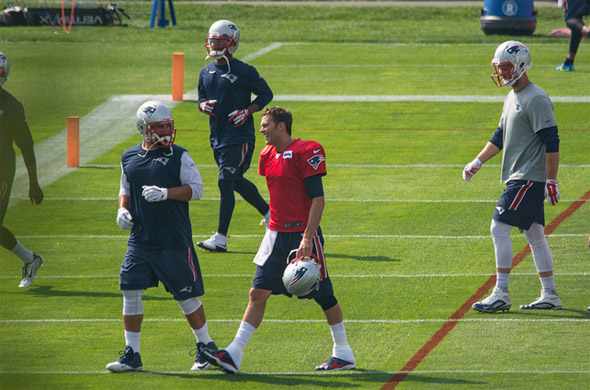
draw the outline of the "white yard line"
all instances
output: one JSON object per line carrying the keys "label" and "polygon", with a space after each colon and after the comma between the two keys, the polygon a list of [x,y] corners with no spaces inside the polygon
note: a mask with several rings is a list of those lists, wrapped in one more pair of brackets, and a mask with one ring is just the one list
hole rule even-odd
{"label": "white yard line", "polygon": [[[344,320],[345,323],[364,324],[410,324],[433,323],[460,322],[480,323],[497,322],[526,323],[534,322],[551,323],[586,323],[590,322],[590,318],[585,319],[563,318],[548,318],[544,319],[538,318],[531,319],[515,318],[481,318],[459,319],[442,319],[420,319],[404,320],[382,319],[354,320]],[[26,319],[0,320],[0,323],[57,323],[61,324],[70,323],[90,323],[113,322],[122,322],[122,319],[114,318],[96,319]],[[325,323],[326,319],[294,319],[290,320],[282,319],[264,319],[264,323],[283,323],[287,324],[298,323]],[[161,318],[149,318],[142,321],[147,322],[186,322],[185,318],[173,318],[169,319]],[[241,318],[233,319],[207,319],[208,322],[221,323],[241,323]]]}
{"label": "white yard line", "polygon": [[[398,278],[402,279],[419,278],[454,278],[477,277],[489,277],[493,275],[486,273],[479,274],[416,274],[412,275],[392,274],[342,275],[338,274],[329,276],[332,278],[344,278],[349,279],[353,278],[368,279],[374,278],[377,279],[389,279]],[[43,275],[37,275],[36,279],[104,279],[119,278],[119,275],[114,274],[112,275],[55,275],[51,276]],[[203,277],[208,278],[252,278],[254,274],[204,274]],[[568,276],[590,276],[590,273],[586,272],[561,273],[556,273],[559,277]],[[511,276],[537,276],[535,272],[526,273],[512,272]],[[5,280],[20,279],[15,275],[2,275],[0,280]]]}

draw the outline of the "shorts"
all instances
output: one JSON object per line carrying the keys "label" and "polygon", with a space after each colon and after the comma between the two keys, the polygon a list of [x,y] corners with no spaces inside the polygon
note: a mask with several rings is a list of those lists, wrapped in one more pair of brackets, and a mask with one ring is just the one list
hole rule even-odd
{"label": "shorts", "polygon": [[231,145],[213,150],[214,154],[214,158],[219,168],[219,173],[218,180],[236,180],[241,179],[250,166],[254,150],[254,144],[243,143],[245,144],[239,144]]}
{"label": "shorts", "polygon": [[[568,19],[582,19],[586,15],[590,15],[590,0],[569,0],[564,0],[564,10],[563,9],[564,18],[567,22]],[[567,1],[567,8],[565,5],[566,1]]]}
{"label": "shorts", "polygon": [[[270,290],[274,294],[282,294],[292,298],[292,294],[288,293],[282,282],[282,277],[287,265],[287,257],[292,250],[298,248],[300,244],[302,236],[302,232],[278,232],[270,254],[266,260],[263,266],[257,266],[252,288]],[[319,227],[313,241],[314,243],[313,252],[320,262],[321,278],[319,290],[314,291],[307,295],[299,298],[311,299],[330,296],[334,295],[332,283],[328,275],[323,248],[324,240]]]}
{"label": "shorts", "polygon": [[183,300],[204,295],[204,290],[202,277],[197,256],[193,247],[156,250],[150,250],[129,245],[120,269],[120,290],[140,290],[158,286],[158,281],[162,282],[166,290],[173,295],[175,300]]}
{"label": "shorts", "polygon": [[545,188],[545,183],[532,181],[520,180],[512,180],[507,183],[504,191],[497,205],[492,218],[509,225],[518,227],[521,231],[528,230],[534,221],[543,226],[545,225],[544,210]]}

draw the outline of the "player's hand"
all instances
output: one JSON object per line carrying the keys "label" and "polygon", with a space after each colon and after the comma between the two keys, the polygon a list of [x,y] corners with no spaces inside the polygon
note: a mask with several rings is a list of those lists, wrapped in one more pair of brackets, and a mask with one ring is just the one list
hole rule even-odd
{"label": "player's hand", "polygon": [[168,193],[168,189],[155,186],[143,186],[142,196],[149,202],[155,202],[166,201]]}
{"label": "player's hand", "polygon": [[31,183],[29,189],[29,198],[33,204],[39,204],[43,201],[44,195],[42,190],[38,183]]}
{"label": "player's hand", "polygon": [[132,217],[130,213],[126,208],[122,207],[118,209],[117,218],[117,224],[121,229],[126,230],[131,230],[134,224],[132,220]]}
{"label": "player's hand", "polygon": [[251,115],[250,111],[247,109],[238,109],[240,110],[235,110],[228,115],[228,122],[232,122],[234,123],[234,127],[238,127],[244,124]]}
{"label": "player's hand", "polygon": [[473,161],[466,165],[463,171],[462,176],[464,181],[470,182],[473,175],[478,172],[482,164],[480,160],[477,158],[473,160]]}
{"label": "player's hand", "polygon": [[214,110],[217,103],[217,100],[208,100],[201,102],[199,105],[199,110],[204,113],[211,116],[215,116]]}
{"label": "player's hand", "polygon": [[557,181],[557,180],[552,179],[548,179],[547,181],[546,179],[545,191],[545,195],[547,199],[548,204],[553,206],[557,204],[560,198],[559,185]]}

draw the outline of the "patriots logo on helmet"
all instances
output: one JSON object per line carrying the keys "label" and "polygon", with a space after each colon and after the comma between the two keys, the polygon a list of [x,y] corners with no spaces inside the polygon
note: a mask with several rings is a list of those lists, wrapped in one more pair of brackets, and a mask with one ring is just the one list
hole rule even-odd
{"label": "patriots logo on helmet", "polygon": [[307,271],[307,268],[298,268],[291,282],[290,284],[289,282],[289,287],[291,287],[297,283],[303,277]]}
{"label": "patriots logo on helmet", "polygon": [[150,116],[157,110],[157,108],[154,104],[154,106],[148,106],[144,107],[143,112]]}
{"label": "patriots logo on helmet", "polygon": [[518,45],[516,45],[511,47],[506,50],[507,53],[512,54],[518,53],[521,49]]}
{"label": "patriots logo on helmet", "polygon": [[307,162],[316,170],[317,170],[320,164],[324,161],[325,161],[325,157],[322,155],[316,155],[307,160]]}

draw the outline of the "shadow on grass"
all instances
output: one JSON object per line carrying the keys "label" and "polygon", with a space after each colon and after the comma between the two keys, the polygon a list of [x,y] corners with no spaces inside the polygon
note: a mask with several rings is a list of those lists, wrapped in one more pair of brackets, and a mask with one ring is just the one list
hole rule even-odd
{"label": "shadow on grass", "polygon": [[[142,374],[158,375],[189,379],[199,376],[204,379],[223,380],[229,386],[239,388],[240,383],[250,389],[252,384],[268,385],[284,388],[292,386],[308,386],[312,388],[351,388],[371,386],[379,388],[390,380],[393,376],[392,372],[370,371],[365,371],[360,368],[353,371],[305,374],[295,373],[291,374],[285,373],[253,373],[243,372],[233,375],[226,374],[217,370],[204,373],[181,373],[150,371],[143,371]],[[409,374],[403,382],[416,382],[438,384],[477,385],[485,385],[487,382],[422,375]]]}
{"label": "shadow on grass", "polygon": [[[83,291],[73,291],[55,290],[54,286],[44,285],[42,286],[36,286],[28,288],[25,293],[37,297],[82,297],[105,298],[121,298],[123,294],[119,291],[109,292]],[[168,297],[164,297],[144,295],[142,300],[151,301],[169,301],[173,300],[172,296]],[[14,293],[23,294],[19,291]]]}
{"label": "shadow on grass", "polygon": [[228,388],[240,388],[241,385],[251,389],[254,384],[263,385],[270,385],[271,387],[284,388],[295,386],[299,387],[304,386],[311,388],[347,388],[366,387],[367,384],[373,385],[377,388],[386,383],[393,374],[386,372],[377,372],[373,371],[367,372],[358,369],[354,371],[327,373],[315,373],[305,374],[295,373],[291,374],[287,373],[258,373],[240,372],[233,375],[224,373],[217,370],[212,372],[191,374],[189,373],[172,373],[152,371],[143,371],[142,373],[147,374],[169,376],[181,378],[196,378],[222,380],[227,383]]}
{"label": "shadow on grass", "polygon": [[347,259],[352,259],[360,261],[370,261],[391,262],[398,262],[402,259],[393,258],[385,256],[364,256],[352,255],[336,253],[325,252],[329,262],[330,257],[335,257]]}

